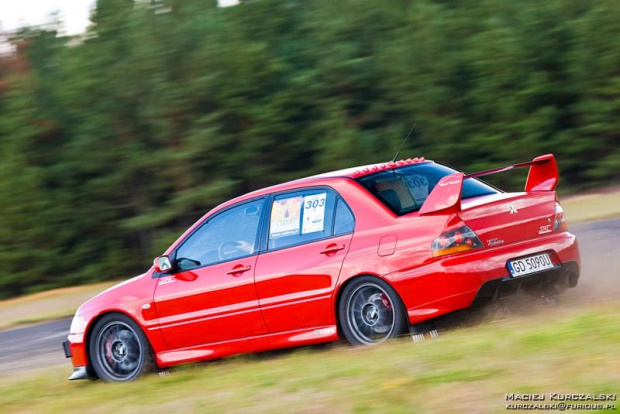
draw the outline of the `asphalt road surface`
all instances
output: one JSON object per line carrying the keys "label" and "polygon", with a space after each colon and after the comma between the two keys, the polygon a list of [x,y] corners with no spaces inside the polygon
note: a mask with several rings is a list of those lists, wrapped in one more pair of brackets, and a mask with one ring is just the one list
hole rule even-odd
{"label": "asphalt road surface", "polygon": [[[606,300],[620,297],[620,274],[613,259],[620,257],[620,218],[571,226],[570,230],[578,236],[582,257],[582,273],[579,286],[566,292],[573,304],[588,303],[598,300]],[[69,376],[71,371],[70,362],[65,359],[61,344],[68,334],[71,320],[70,318],[0,332],[0,375],[33,370],[38,368],[65,365]]]}
{"label": "asphalt road surface", "polygon": [[[26,327],[4,331],[0,331],[0,375],[4,376],[8,373],[26,371],[42,367],[48,367],[63,364],[71,364],[65,357],[62,348],[62,343],[68,335],[71,319],[67,318]],[[68,369],[69,375],[72,370]]]}

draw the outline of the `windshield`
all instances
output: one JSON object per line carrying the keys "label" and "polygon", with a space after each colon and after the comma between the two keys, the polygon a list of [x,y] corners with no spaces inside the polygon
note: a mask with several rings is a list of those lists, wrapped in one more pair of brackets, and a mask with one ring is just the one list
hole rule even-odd
{"label": "windshield", "polygon": [[[458,172],[450,168],[432,162],[424,163],[376,173],[356,179],[358,182],[395,213],[401,215],[419,210],[439,180],[443,177]],[[496,189],[476,179],[468,179],[463,182],[462,199],[500,193]]]}

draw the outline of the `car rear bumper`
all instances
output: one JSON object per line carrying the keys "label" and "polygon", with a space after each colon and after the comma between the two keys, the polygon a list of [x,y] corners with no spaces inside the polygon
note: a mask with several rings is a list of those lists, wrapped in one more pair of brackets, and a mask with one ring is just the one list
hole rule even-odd
{"label": "car rear bumper", "polygon": [[[417,324],[450,312],[466,308],[485,299],[497,298],[521,289],[531,291],[537,289],[546,289],[556,286],[560,290],[577,285],[580,269],[580,257],[577,239],[573,234],[564,231],[533,239],[507,245],[450,255],[429,262],[425,265],[406,272],[398,272],[387,277],[401,295],[407,309],[410,323]],[[508,261],[541,253],[547,252],[556,268],[524,277],[511,277],[507,265]]]}
{"label": "car rear bumper", "polygon": [[579,269],[576,262],[568,262],[554,269],[526,276],[513,278],[509,276],[488,281],[481,286],[472,303],[472,306],[480,306],[494,300],[499,300],[513,295],[519,292],[531,294],[552,295],[562,292],[568,288],[574,287],[577,285],[579,277]]}

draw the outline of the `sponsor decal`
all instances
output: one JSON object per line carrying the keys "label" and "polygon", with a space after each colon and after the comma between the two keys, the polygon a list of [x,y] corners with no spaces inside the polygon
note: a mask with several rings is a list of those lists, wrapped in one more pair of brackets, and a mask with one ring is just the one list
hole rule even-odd
{"label": "sponsor decal", "polygon": [[490,247],[500,245],[504,243],[504,241],[503,239],[495,238],[491,238],[493,239],[488,239],[487,242],[488,247]]}
{"label": "sponsor decal", "polygon": [[275,200],[272,207],[270,225],[270,239],[289,236],[297,235],[299,234],[300,226],[301,210],[304,197],[298,196],[296,197]]}
{"label": "sponsor decal", "polygon": [[173,277],[175,276],[164,276],[159,279],[159,281],[158,285],[162,285],[172,283],[176,281],[177,280]]}
{"label": "sponsor decal", "polygon": [[443,187],[445,186],[458,184],[462,181],[457,179],[458,180],[452,180],[440,181],[438,184],[438,185]]}
{"label": "sponsor decal", "polygon": [[538,234],[540,235],[545,234],[552,232],[552,229],[550,224],[548,225],[544,225],[540,226]]}
{"label": "sponsor decal", "polygon": [[314,333],[315,335],[320,336],[327,336],[332,335],[336,333],[336,328],[334,327],[330,327],[328,328],[324,328],[315,330]]}

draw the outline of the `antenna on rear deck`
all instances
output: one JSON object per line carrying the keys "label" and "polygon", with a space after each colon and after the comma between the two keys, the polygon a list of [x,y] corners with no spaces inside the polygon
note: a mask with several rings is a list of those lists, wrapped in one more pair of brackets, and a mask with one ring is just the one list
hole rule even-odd
{"label": "antenna on rear deck", "polygon": [[401,151],[404,145],[407,141],[411,135],[417,124],[417,120],[416,122],[414,122],[408,134],[403,141],[400,146],[395,156],[392,161],[393,162],[395,162],[400,154]]}

